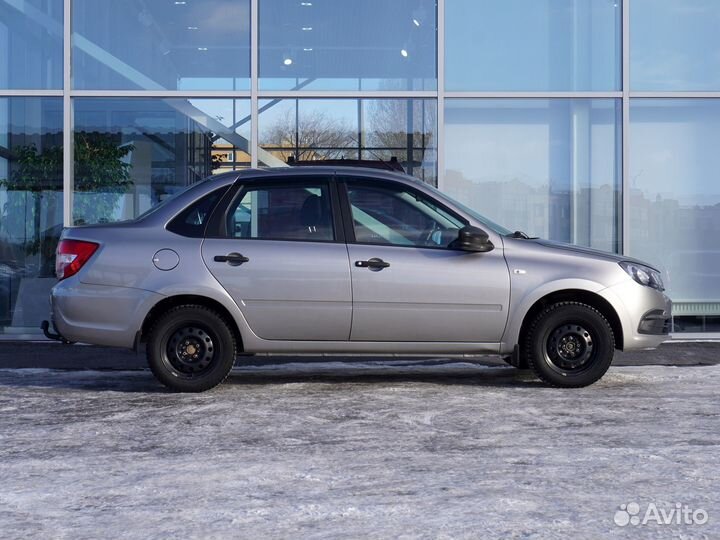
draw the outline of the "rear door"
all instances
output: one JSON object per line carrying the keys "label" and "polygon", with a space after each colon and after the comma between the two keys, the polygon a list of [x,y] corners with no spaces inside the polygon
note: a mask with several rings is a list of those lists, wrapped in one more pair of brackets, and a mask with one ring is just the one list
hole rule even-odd
{"label": "rear door", "polygon": [[452,249],[450,245],[466,223],[428,195],[404,184],[379,180],[347,179],[341,192],[346,220],[353,289],[353,316],[351,340],[358,341],[476,342],[495,343],[500,341],[506,322],[510,290],[509,275],[502,251],[502,242],[498,239],[495,250],[487,253],[473,253]]}
{"label": "rear door", "polygon": [[235,300],[255,333],[265,340],[345,340],[349,338],[352,313],[350,276],[347,250],[337,216],[337,196],[330,176],[303,176],[269,181],[253,179],[239,190],[223,215],[216,237],[206,237],[202,249],[203,259],[213,275]]}

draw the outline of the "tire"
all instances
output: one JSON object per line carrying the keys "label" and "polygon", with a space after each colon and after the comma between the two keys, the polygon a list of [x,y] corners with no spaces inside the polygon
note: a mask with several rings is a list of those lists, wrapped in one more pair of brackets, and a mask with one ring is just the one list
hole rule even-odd
{"label": "tire", "polygon": [[606,318],[596,309],[588,305],[576,302],[561,302],[549,306],[539,313],[532,322],[526,337],[525,349],[529,366],[542,381],[553,386],[570,388],[587,386],[602,378],[612,363],[615,346],[613,332]]}
{"label": "tire", "polygon": [[233,367],[236,355],[236,346],[234,334],[225,319],[212,309],[198,305],[182,305],[171,309],[158,318],[148,334],[147,357],[150,369],[156,378],[167,387],[178,392],[202,392],[215,387],[225,380]]}

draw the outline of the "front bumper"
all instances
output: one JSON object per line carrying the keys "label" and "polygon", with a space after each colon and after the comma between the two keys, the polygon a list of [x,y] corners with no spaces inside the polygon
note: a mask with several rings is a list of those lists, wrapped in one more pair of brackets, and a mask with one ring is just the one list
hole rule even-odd
{"label": "front bumper", "polygon": [[638,325],[638,334],[650,335],[667,336],[669,335],[672,320],[669,312],[659,309],[655,309],[645,314]]}
{"label": "front bumper", "polygon": [[629,279],[599,292],[615,309],[621,322],[623,333],[623,350],[633,350],[653,348],[668,340],[671,324],[672,301],[664,293],[655,289],[641,285]]}

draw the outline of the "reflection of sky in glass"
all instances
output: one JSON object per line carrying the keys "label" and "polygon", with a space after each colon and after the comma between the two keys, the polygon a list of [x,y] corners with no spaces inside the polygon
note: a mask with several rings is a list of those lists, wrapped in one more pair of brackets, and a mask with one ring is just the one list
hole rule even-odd
{"label": "reflection of sky in glass", "polygon": [[720,90],[720,3],[716,0],[631,0],[631,86],[633,90],[682,91]]}
{"label": "reflection of sky in glass", "polygon": [[63,0],[34,0],[28,1],[0,0],[0,89],[61,89],[63,84]]}
{"label": "reflection of sky in glass", "polygon": [[720,302],[720,159],[718,144],[720,137],[720,101],[704,99],[636,99],[631,102],[630,154],[630,251],[632,255],[643,258],[667,270],[669,274],[668,292],[675,302],[701,302],[700,312],[720,314],[720,306],[711,307],[708,302]]}
{"label": "reflection of sky in glass", "polygon": [[446,3],[446,90],[507,91],[527,91],[614,90],[620,88],[620,0],[453,0]]}
{"label": "reflection of sky in glass", "polygon": [[225,127],[232,127],[234,132],[240,134],[248,140],[251,136],[250,109],[250,101],[246,99],[233,100],[229,99],[204,99],[189,99],[188,102],[200,112],[205,114],[210,118],[217,121]]}
{"label": "reflection of sky in glass", "polygon": [[268,130],[278,123],[288,118],[294,120],[297,111],[301,125],[303,121],[318,115],[329,118],[335,123],[357,133],[357,99],[314,99],[308,98],[296,100],[292,99],[260,100],[259,105],[260,113],[259,136],[260,144],[275,144],[268,139]]}
{"label": "reflection of sky in glass", "polygon": [[443,190],[492,220],[508,227],[555,240],[568,241],[612,251],[617,250],[617,229],[619,181],[619,162],[617,132],[620,106],[617,100],[562,99],[446,100],[446,177]]}
{"label": "reflection of sky in glass", "polygon": [[632,101],[631,120],[630,186],[643,192],[644,196],[651,200],[660,197],[677,201],[683,205],[712,205],[720,203],[720,153],[717,148],[720,138],[720,101],[710,100],[663,100],[637,99]]}
{"label": "reflection of sky in glass", "polygon": [[[466,178],[478,181],[520,180],[534,186],[548,185],[551,181],[555,184],[567,184],[566,168],[553,166],[559,159],[564,166],[571,160],[573,115],[591,114],[593,134],[593,150],[604,156],[613,157],[615,141],[612,131],[615,127],[615,106],[613,100],[480,100],[453,100],[446,101],[446,126],[447,130],[446,161],[448,170],[461,171]],[[614,169],[601,167],[602,160],[598,160],[596,174],[602,174],[606,182],[613,183]]]}

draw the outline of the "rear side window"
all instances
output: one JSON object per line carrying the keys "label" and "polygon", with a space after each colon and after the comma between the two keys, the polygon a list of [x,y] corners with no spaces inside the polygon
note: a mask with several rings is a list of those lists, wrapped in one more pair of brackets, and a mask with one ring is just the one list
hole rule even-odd
{"label": "rear side window", "polygon": [[333,241],[335,238],[328,184],[294,183],[290,185],[272,185],[250,186],[243,190],[230,209],[228,216],[227,231],[230,238],[245,239],[320,241]]}
{"label": "rear side window", "polygon": [[206,195],[193,203],[184,210],[171,221],[167,227],[167,230],[186,237],[200,238],[204,236],[204,232],[211,214],[224,193],[225,193],[230,186],[225,186]]}

